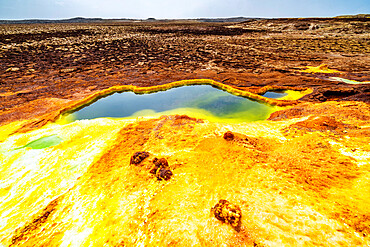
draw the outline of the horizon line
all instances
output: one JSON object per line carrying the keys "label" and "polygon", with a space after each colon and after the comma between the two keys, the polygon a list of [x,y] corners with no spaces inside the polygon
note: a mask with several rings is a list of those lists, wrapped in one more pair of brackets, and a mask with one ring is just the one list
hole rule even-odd
{"label": "horizon line", "polygon": [[89,17],[79,16],[59,18],[41,18],[35,17],[35,18],[13,19],[0,19],[2,21],[25,21],[29,20],[48,21],[56,21],[65,20],[80,19],[78,18],[85,19],[90,19],[113,20],[151,20],[149,19],[158,20],[186,20],[209,19],[230,19],[234,18],[267,19],[273,19],[290,18],[294,19],[295,18],[331,18],[345,16],[352,16],[354,17],[360,15],[365,15],[363,16],[369,15],[369,17],[363,17],[366,18],[370,18],[370,14],[358,13],[360,14],[345,14],[334,16],[290,16],[272,17],[250,16],[239,16],[217,17],[199,17],[177,18],[156,18],[152,16],[145,18],[123,17]]}

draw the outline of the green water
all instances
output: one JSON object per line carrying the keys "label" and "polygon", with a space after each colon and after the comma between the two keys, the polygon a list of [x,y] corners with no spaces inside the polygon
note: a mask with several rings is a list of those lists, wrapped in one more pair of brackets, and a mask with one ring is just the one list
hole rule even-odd
{"label": "green water", "polygon": [[175,114],[186,114],[190,116],[204,118],[220,122],[247,122],[267,119],[270,114],[278,109],[269,105],[260,103],[243,97],[233,95],[222,90],[213,87],[209,85],[194,85],[192,86],[184,86],[154,93],[144,94],[137,94],[130,92],[116,93],[101,99],[73,113],[72,116],[74,120],[90,119],[106,117],[113,118],[133,118],[133,117]]}
{"label": "green water", "polygon": [[61,138],[56,135],[52,135],[44,137],[43,137],[29,143],[21,148],[25,148],[28,147],[34,149],[42,149],[58,145],[62,140]]}

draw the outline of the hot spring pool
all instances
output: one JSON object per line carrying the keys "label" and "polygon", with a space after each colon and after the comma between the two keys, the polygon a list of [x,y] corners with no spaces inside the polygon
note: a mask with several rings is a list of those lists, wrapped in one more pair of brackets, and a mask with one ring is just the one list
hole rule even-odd
{"label": "hot spring pool", "polygon": [[[100,99],[70,114],[68,117],[74,120],[78,120],[100,118],[133,118],[147,116],[155,116],[175,114],[187,114],[188,116],[202,118],[219,122],[247,122],[267,119],[270,114],[280,108],[248,99],[243,97],[234,95],[209,85],[192,85],[174,88],[164,91],[142,94],[136,94],[133,92],[128,92],[116,93]],[[265,97],[277,98],[285,96],[284,93],[268,92]]]}

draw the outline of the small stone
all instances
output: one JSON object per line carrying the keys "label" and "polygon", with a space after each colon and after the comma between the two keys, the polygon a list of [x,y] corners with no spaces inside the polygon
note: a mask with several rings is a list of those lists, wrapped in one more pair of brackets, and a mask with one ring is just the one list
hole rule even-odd
{"label": "small stone", "polygon": [[146,73],[146,74],[151,75],[156,73],[156,72],[152,70],[148,70]]}
{"label": "small stone", "polygon": [[130,164],[133,164],[138,165],[139,164],[150,155],[148,152],[137,152],[131,157],[130,162]]}
{"label": "small stone", "polygon": [[161,169],[157,170],[156,175],[157,179],[160,180],[169,180],[173,174],[171,170],[164,168],[159,168]]}
{"label": "small stone", "polygon": [[9,72],[15,72],[20,70],[20,68],[16,67],[13,67],[9,68],[5,71],[7,72],[11,71]]}
{"label": "small stone", "polygon": [[233,227],[238,231],[240,230],[241,220],[242,214],[240,209],[239,206],[230,203],[226,200],[221,199],[212,209],[213,212],[216,218],[221,221],[225,223],[229,224]]}
{"label": "small stone", "polygon": [[164,158],[157,159],[159,158],[154,158],[153,162],[154,164],[154,168],[150,171],[150,173],[155,174],[156,174],[159,169],[162,168],[168,168],[169,166],[167,160]]}
{"label": "small stone", "polygon": [[62,69],[61,68],[60,73],[67,73],[72,72],[76,70],[75,68],[68,68],[64,69]]}
{"label": "small stone", "polygon": [[232,141],[233,140],[235,136],[234,135],[231,131],[227,131],[226,134],[225,132],[223,138],[228,141]]}

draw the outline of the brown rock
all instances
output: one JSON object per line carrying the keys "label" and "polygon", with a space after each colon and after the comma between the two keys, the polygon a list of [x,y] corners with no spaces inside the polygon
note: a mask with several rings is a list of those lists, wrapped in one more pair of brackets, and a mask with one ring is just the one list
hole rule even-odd
{"label": "brown rock", "polygon": [[9,68],[5,71],[7,72],[11,71],[9,72],[15,72],[20,70],[20,68],[16,67],[13,67]]}
{"label": "brown rock", "polygon": [[212,210],[214,214],[217,219],[232,226],[238,231],[240,230],[241,220],[242,214],[240,209],[239,206],[230,203],[226,200],[221,199],[212,209]]}
{"label": "brown rock", "polygon": [[167,160],[164,158],[159,158],[161,159],[155,158],[154,158],[153,162],[154,164],[154,168],[149,172],[153,174],[157,174],[158,171],[162,168],[168,168],[169,166]]}
{"label": "brown rock", "polygon": [[169,180],[173,174],[171,170],[164,168],[159,168],[161,169],[157,170],[156,175],[157,179],[160,180]]}
{"label": "brown rock", "polygon": [[232,141],[233,140],[235,136],[234,135],[231,131],[227,131],[226,134],[225,132],[223,138],[228,141]]}
{"label": "brown rock", "polygon": [[131,157],[130,162],[130,164],[133,164],[138,165],[139,164],[150,155],[148,152],[137,152]]}

